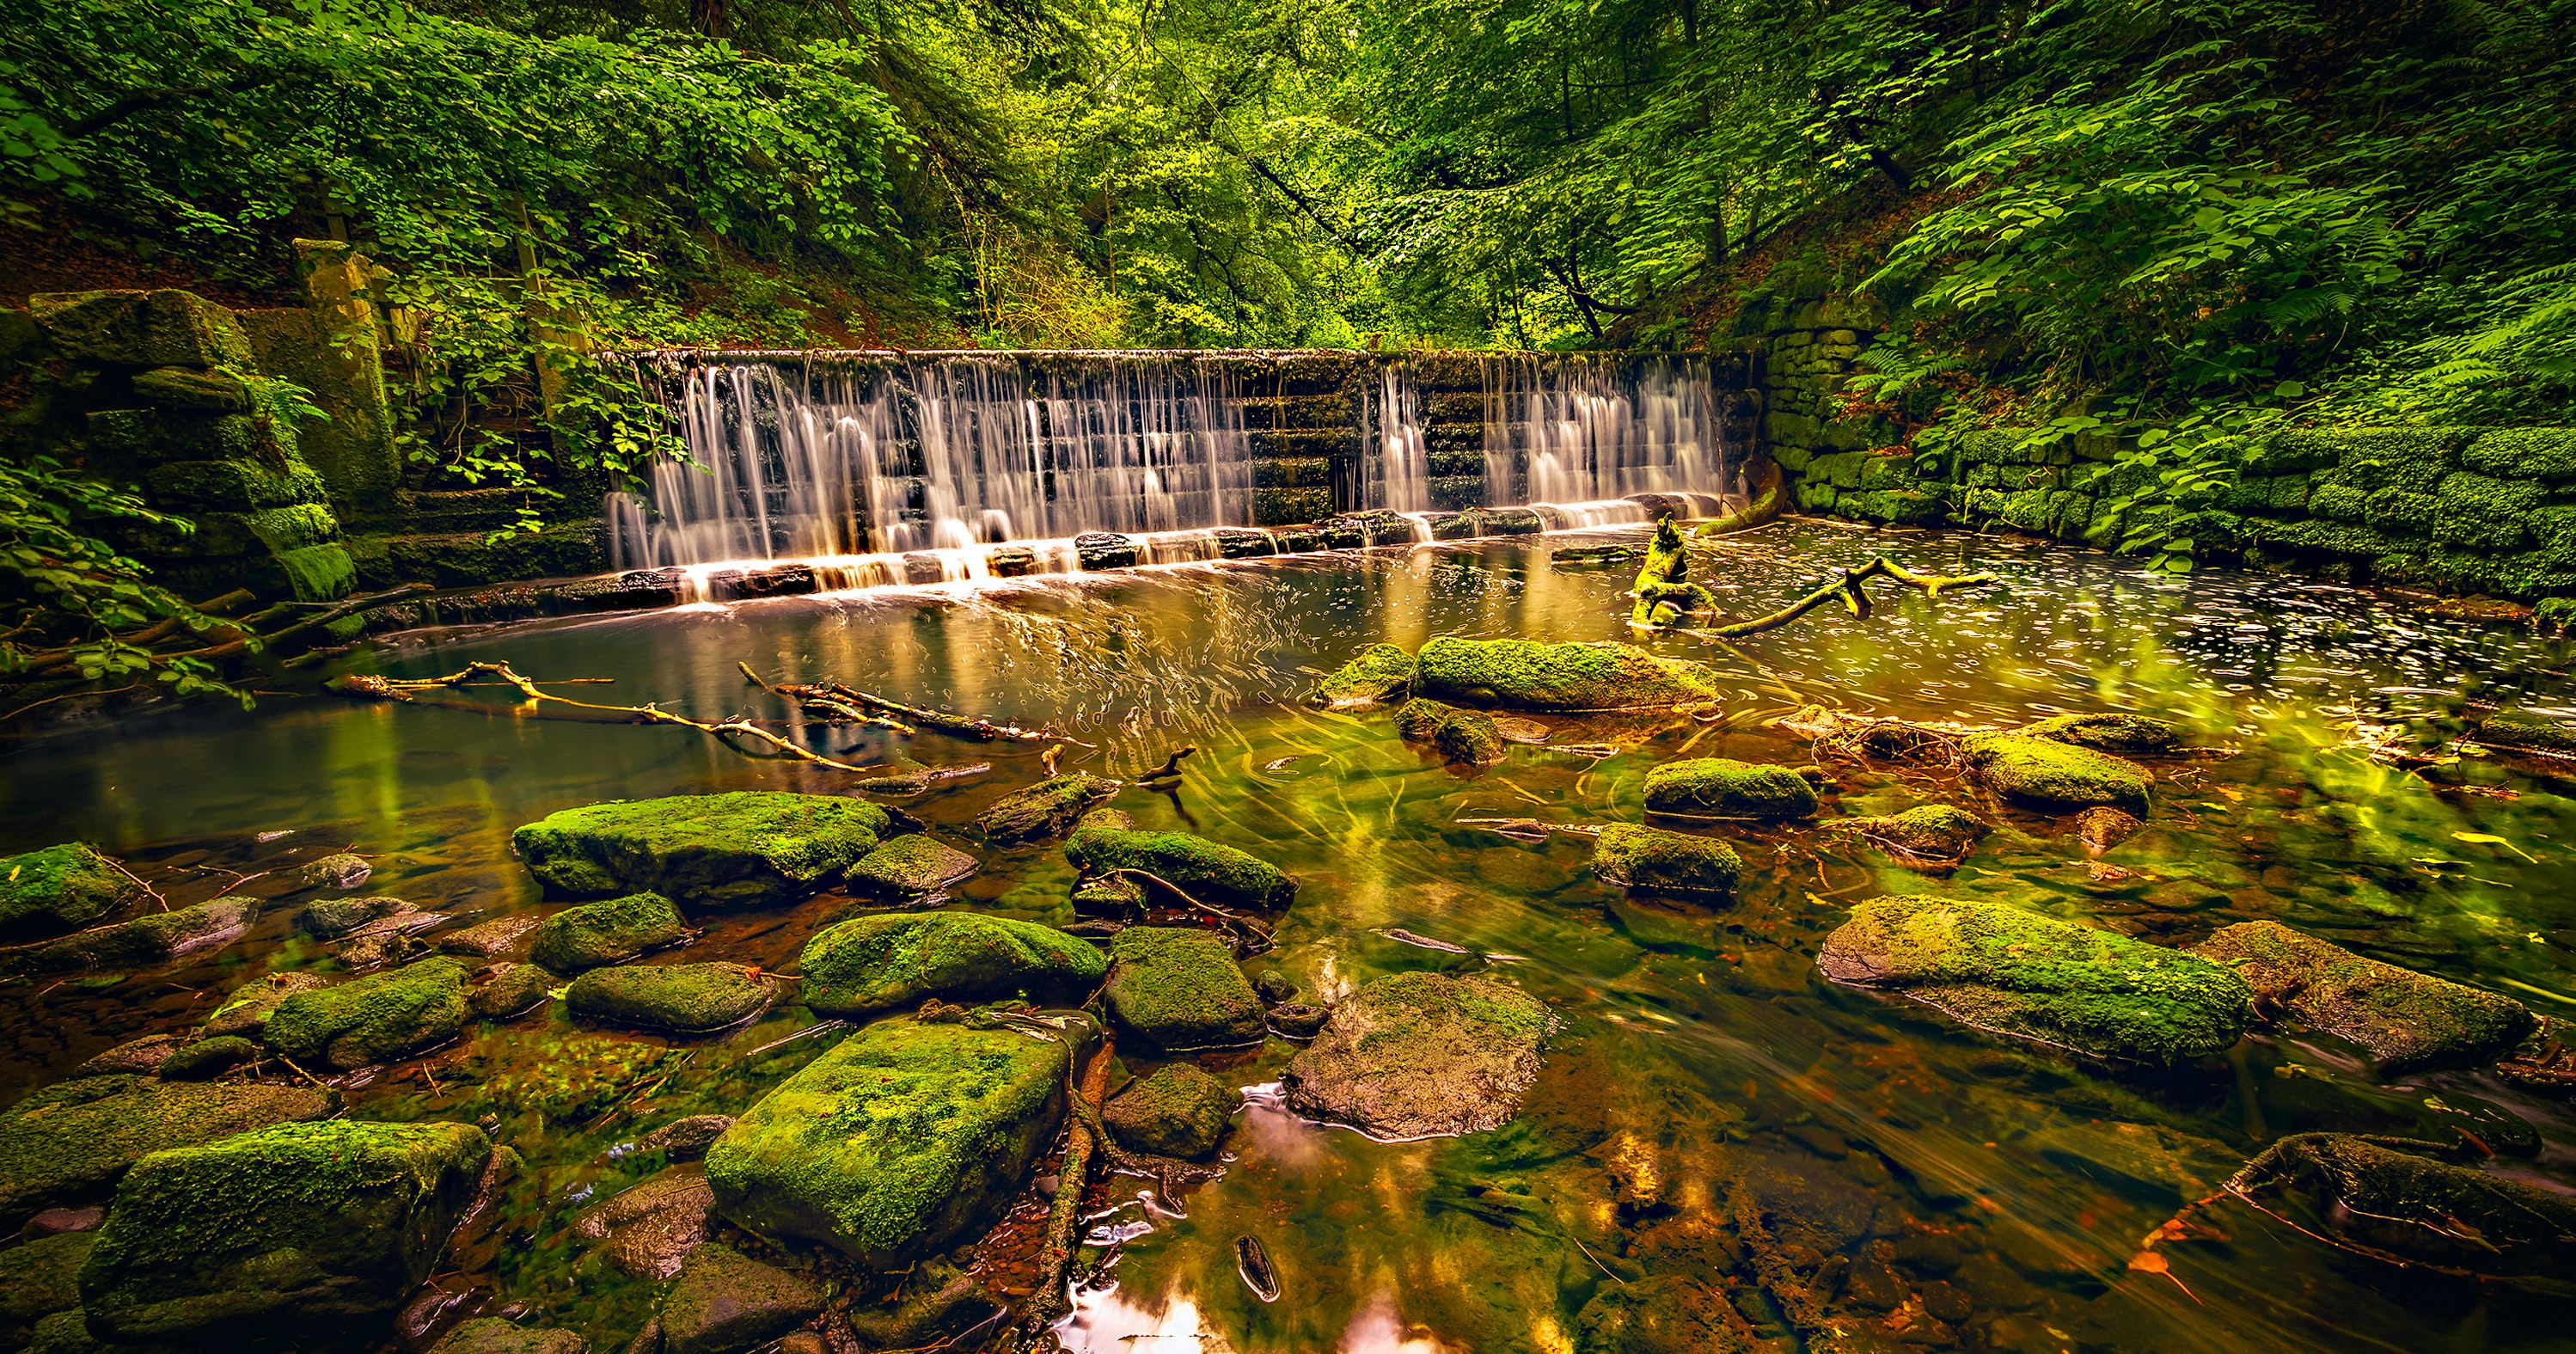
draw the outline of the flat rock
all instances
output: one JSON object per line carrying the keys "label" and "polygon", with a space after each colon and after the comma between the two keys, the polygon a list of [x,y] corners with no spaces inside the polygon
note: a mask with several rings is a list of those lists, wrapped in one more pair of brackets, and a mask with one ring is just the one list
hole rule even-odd
{"label": "flat rock", "polygon": [[123,922],[78,932],[46,944],[9,952],[3,962],[8,971],[22,973],[54,972],[98,966],[151,965],[230,943],[246,933],[262,907],[258,899],[241,895],[229,895],[187,907],[146,914]]}
{"label": "flat rock", "polygon": [[126,1175],[79,1279],[91,1330],[119,1344],[184,1343],[200,1347],[274,1336],[282,1323],[292,1323],[300,1338],[367,1328],[391,1314],[434,1269],[454,1224],[476,1193],[494,1149],[479,1128],[451,1123],[392,1124],[332,1121],[279,1125],[150,1156]]}
{"label": "flat rock", "polygon": [[2483,1065],[2503,1056],[2535,1028],[2536,1017],[2518,1001],[2371,959],[2265,919],[2226,926],[2190,952],[2229,966],[2251,987],[2259,1010],[2280,1012],[2310,1029],[2330,1034],[2363,1050],[2384,1073]]}
{"label": "flat rock", "polygon": [[170,1055],[192,1041],[186,1036],[179,1033],[161,1032],[141,1036],[106,1049],[76,1066],[67,1074],[66,1079],[126,1074],[151,1076]]}
{"label": "flat rock", "polygon": [[1132,926],[1122,929],[1112,940],[1105,998],[1111,1015],[1122,1027],[1166,1050],[1239,1045],[1260,1041],[1266,1030],[1261,1002],[1223,939],[1197,929]]}
{"label": "flat rock", "polygon": [[543,918],[533,914],[518,913],[483,921],[436,937],[435,944],[439,952],[466,957],[490,959],[513,956],[530,944]]}
{"label": "flat rock", "polygon": [[298,993],[279,1004],[262,1029],[262,1039],[272,1048],[309,1069],[318,1066],[347,1070],[396,1060],[449,1041],[462,1030],[469,1011],[464,965],[443,955],[334,986]]}
{"label": "flat rock", "polygon": [[1101,1117],[1110,1134],[1131,1151],[1187,1159],[1201,1159],[1214,1152],[1244,1096],[1195,1065],[1171,1062],[1116,1093],[1102,1106]]}
{"label": "flat rock", "polygon": [[679,1032],[704,1032],[733,1026],[768,1009],[777,994],[771,984],[733,964],[710,962],[686,964],[625,966],[590,970],[573,979],[566,998],[569,1009],[577,1015],[651,1029]]}
{"label": "flat rock", "polygon": [[1411,690],[1417,663],[1412,654],[1393,644],[1373,645],[1335,672],[1319,680],[1308,695],[1310,703],[1337,708],[1383,703],[1401,698]]}
{"label": "flat rock", "polygon": [[2157,717],[2117,712],[2060,714],[2023,725],[2016,733],[2110,752],[2171,753],[2183,750],[2186,730],[2180,725]]}
{"label": "flat rock", "polygon": [[846,872],[851,885],[898,897],[936,892],[977,872],[977,858],[940,843],[926,834],[917,833],[896,838],[877,847]]}
{"label": "flat rock", "polygon": [[1649,770],[1645,788],[1645,806],[1649,812],[1691,816],[1754,819],[1786,819],[1812,816],[1820,805],[1815,789],[1806,778],[1791,768],[1722,758],[1699,758],[1667,762]]}
{"label": "flat rock", "polygon": [[1137,831],[1096,815],[1082,824],[1065,845],[1068,860],[1087,871],[1140,870],[1166,881],[1200,901],[1229,909],[1285,910],[1294,900],[1297,882],[1278,867],[1244,851],[1183,832]]}
{"label": "flat rock", "polygon": [[65,1082],[34,1092],[0,1116],[0,1224],[10,1223],[43,1206],[100,1198],[141,1156],[280,1123],[320,1118],[338,1109],[338,1095],[301,1084],[217,1083],[165,1083],[128,1075]]}
{"label": "flat rock", "polygon": [[646,892],[568,907],[543,919],[531,948],[532,961],[556,973],[574,975],[595,968],[626,962],[685,938],[688,929],[676,906],[662,894]]}
{"label": "flat rock", "polygon": [[1722,694],[1714,674],[1701,665],[1661,658],[1635,646],[1613,642],[1556,644],[1516,640],[1483,641],[1441,636],[1426,642],[1419,651],[1413,689],[1417,694],[1450,703],[1486,708],[1565,712],[1667,707],[1709,703]]}
{"label": "flat rock", "polygon": [[2063,810],[2109,804],[2141,815],[2147,811],[2153,777],[2141,766],[2108,753],[2027,734],[1975,734],[1961,741],[1961,750],[1969,772],[1997,793],[2044,809]]}
{"label": "flat rock", "polygon": [[2233,972],[2204,958],[1997,903],[1890,895],[1858,904],[1847,922],[1826,938],[1818,966],[1832,981],[1895,992],[1934,1007],[1973,1027],[2115,1061],[2166,1064],[2222,1053],[2239,1039],[2250,1016],[2251,991]]}
{"label": "flat rock", "polygon": [[1499,1127],[1517,1114],[1522,1097],[1540,1070],[1543,1044],[1557,1021],[1536,998],[1492,980],[1416,972],[1377,978],[1341,1001],[1316,1039],[1283,1072],[1288,1107],[1298,1114],[1351,1125],[1377,1138],[1399,1140],[1480,1132]]}
{"label": "flat rock", "polygon": [[946,911],[866,915],[827,927],[808,941],[799,958],[803,998],[809,1009],[830,1016],[859,1016],[915,1006],[930,996],[967,1000],[1013,994],[1087,996],[1105,974],[1109,962],[1096,945],[1047,926],[979,914]]}
{"label": "flat rock", "polygon": [[629,891],[650,891],[706,908],[767,906],[803,897],[871,852],[892,820],[882,807],[859,799],[765,791],[741,791],[597,804],[560,811],[514,832],[513,844],[531,872],[552,891],[575,897],[597,897]]}
{"label": "flat rock", "polygon": [[473,975],[467,1004],[474,1017],[489,1020],[505,1020],[527,1012],[544,1002],[565,981],[561,976],[537,964],[504,961],[478,970]]}
{"label": "flat rock", "polygon": [[686,1256],[704,1242],[715,1201],[703,1169],[695,1163],[670,1166],[581,1214],[572,1225],[576,1235],[596,1243],[591,1252],[616,1271],[631,1277],[659,1281],[678,1273]]}
{"label": "flat rock", "polygon": [[336,939],[378,919],[416,912],[418,908],[404,900],[388,897],[354,897],[319,901],[305,907],[296,919],[297,929],[321,939]]}
{"label": "flat rock", "polygon": [[1725,893],[1732,891],[1743,871],[1743,861],[1734,849],[1722,841],[1633,824],[1614,824],[1604,827],[1595,839],[1590,865],[1596,877],[1609,884],[1650,892]]}
{"label": "flat rock", "polygon": [[430,1349],[429,1354],[589,1354],[589,1340],[576,1332],[520,1325],[503,1317],[483,1317],[461,1323]]}
{"label": "flat rock", "polygon": [[733,1354],[768,1343],[804,1324],[824,1308],[824,1291],[799,1276],[750,1259],[723,1245],[707,1244],[692,1251],[658,1310],[663,1354]]}
{"label": "flat rock", "polygon": [[142,895],[143,887],[119,869],[113,861],[86,843],[61,844],[0,859],[0,944],[17,944],[90,925]]}
{"label": "flat rock", "polygon": [[1053,1140],[1065,1111],[1063,1083],[1072,1060],[1068,1044],[1011,1029],[890,1019],[869,1025],[826,1052],[757,1101],[708,1149],[704,1166],[721,1214],[753,1233],[804,1238],[836,1247],[871,1269],[895,1269],[981,1234],[1018,1194],[1032,1164]]}

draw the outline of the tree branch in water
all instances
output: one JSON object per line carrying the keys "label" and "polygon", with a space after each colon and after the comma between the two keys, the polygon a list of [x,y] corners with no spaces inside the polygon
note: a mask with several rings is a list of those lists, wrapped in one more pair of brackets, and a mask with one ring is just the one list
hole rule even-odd
{"label": "tree branch in water", "polygon": [[1705,633],[1719,637],[1738,637],[1776,629],[1839,596],[1854,617],[1867,618],[1873,607],[1861,584],[1872,578],[1884,577],[1923,590],[1927,597],[1936,598],[1946,589],[1987,585],[1999,581],[1992,572],[1953,576],[1918,574],[1889,562],[1882,555],[1858,570],[1838,571],[1832,579],[1807,596],[1768,616],[1711,628]]}

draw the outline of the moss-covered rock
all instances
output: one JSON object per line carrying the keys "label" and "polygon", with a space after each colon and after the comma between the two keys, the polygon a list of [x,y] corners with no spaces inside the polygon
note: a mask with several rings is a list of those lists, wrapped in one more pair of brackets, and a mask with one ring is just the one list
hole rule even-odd
{"label": "moss-covered rock", "polygon": [[1997,793],[2043,808],[2070,809],[2093,805],[2110,805],[2143,814],[2147,809],[2152,775],[2132,761],[2084,747],[2022,733],[1971,735],[1960,744],[1969,772]]}
{"label": "moss-covered rock", "polygon": [[794,1274],[747,1258],[727,1246],[710,1243],[691,1251],[670,1291],[664,1297],[656,1317],[662,1334],[662,1354],[735,1354],[761,1346],[797,1328],[822,1310],[827,1296],[819,1287]]}
{"label": "moss-covered rock", "polygon": [[0,944],[14,944],[88,926],[113,912],[141,893],[141,886],[91,845],[75,841],[0,859]]}
{"label": "moss-covered rock", "polygon": [[1132,1151],[1186,1159],[1201,1159],[1214,1152],[1236,1110],[1243,1104],[1243,1095],[1192,1064],[1171,1062],[1112,1096],[1101,1108],[1102,1123],[1119,1143]]}
{"label": "moss-covered rock", "polygon": [[894,896],[908,896],[936,892],[975,873],[978,863],[974,857],[940,843],[926,834],[917,833],[888,840],[864,856],[846,872],[852,885]]}
{"label": "moss-covered rock", "polygon": [[1104,995],[1110,1012],[1120,1025],[1154,1045],[1168,1049],[1239,1045],[1259,1041],[1266,1031],[1260,1000],[1224,941],[1211,933],[1194,929],[1129,926],[1113,937],[1109,956],[1111,963]]}
{"label": "moss-covered rock", "polygon": [[1973,1027],[2127,1063],[2167,1064],[2222,1053],[2240,1038],[2250,1015],[2251,993],[2243,979],[2206,959],[1998,903],[1911,896],[1888,896],[1864,902],[1826,939],[1818,966],[1834,982],[1892,991],[1934,1007]]}
{"label": "moss-covered rock", "polygon": [[50,943],[7,952],[0,969],[20,973],[55,972],[104,965],[154,965],[180,956],[225,945],[245,934],[260,911],[260,900],[244,895],[229,895],[167,912],[150,912],[126,921],[68,935]]}
{"label": "moss-covered rock", "polygon": [[155,1074],[166,1081],[199,1081],[206,1080],[238,1066],[256,1061],[264,1055],[261,1046],[250,1039],[238,1036],[222,1036],[193,1042],[174,1051],[158,1065]]}
{"label": "moss-covered rock", "polygon": [[1836,820],[1824,825],[1832,830],[1855,833],[1904,860],[1923,863],[1955,862],[1966,857],[1991,830],[1991,826],[1971,813],[1950,805],[1923,805],[1894,815],[1856,817]]}
{"label": "moss-covered rock", "polygon": [[[584,1211],[573,1223],[573,1234],[594,1243],[586,1256],[628,1276],[657,1281],[676,1275],[688,1253],[704,1243],[715,1200],[702,1168],[694,1160],[664,1169]],[[719,1116],[720,1127],[705,1140],[710,1144],[733,1121]]]}
{"label": "moss-covered rock", "polygon": [[147,1157],[126,1177],[79,1279],[83,1303],[92,1330],[118,1343],[275,1344],[290,1329],[296,1341],[327,1342],[333,1334],[381,1321],[430,1275],[455,1221],[472,1198],[494,1149],[479,1128],[449,1123],[386,1124],[336,1121],[279,1125]]}
{"label": "moss-covered rock", "polygon": [[2092,712],[2053,716],[2029,723],[2016,731],[2021,734],[2110,752],[2167,753],[2178,751],[2184,746],[2185,730],[2178,724],[2155,717],[2121,712]]}
{"label": "moss-covered rock", "polygon": [[34,1324],[46,1315],[79,1307],[77,1274],[96,1238],[89,1232],[74,1232],[34,1238],[0,1251],[0,1340],[23,1341]]}
{"label": "moss-covered rock", "polygon": [[1309,693],[1309,702],[1330,707],[1347,707],[1380,703],[1403,698],[1412,688],[1416,671],[1416,659],[1402,648],[1392,644],[1374,644],[1336,672],[1321,679]]}
{"label": "moss-covered rock", "polygon": [[977,817],[977,826],[988,842],[1003,846],[1042,840],[1060,835],[1074,825],[1092,805],[1118,791],[1121,782],[1077,772],[1051,778],[1000,799]]}
{"label": "moss-covered rock", "polygon": [[354,1069],[402,1058],[454,1039],[467,1019],[466,968],[453,958],[439,956],[330,987],[299,993],[278,1004],[261,1033],[268,1046],[304,1065]]}
{"label": "moss-covered rock", "polygon": [[484,921],[436,937],[436,946],[443,953],[475,958],[492,959],[513,955],[529,944],[542,919],[531,914],[512,914]]}
{"label": "moss-covered rock", "polygon": [[1273,865],[1243,851],[1182,832],[1138,831],[1111,824],[1116,820],[1086,821],[1070,838],[1065,849],[1068,860],[1090,872],[1130,869],[1151,873],[1206,903],[1228,908],[1284,910],[1294,901],[1296,881]]}
{"label": "moss-covered rock", "polygon": [[540,923],[531,951],[532,961],[558,974],[575,975],[596,968],[625,962],[676,942],[688,934],[686,925],[673,902],[657,893],[646,892],[564,908]]}
{"label": "moss-covered rock", "polygon": [[2503,709],[2489,715],[2479,722],[2477,737],[2479,741],[2506,747],[2527,748],[2576,755],[2576,721],[2519,709]]}
{"label": "moss-covered rock", "polygon": [[793,900],[810,892],[872,851],[891,820],[883,808],[858,799],[776,792],[744,791],[597,804],[556,812],[513,833],[513,844],[534,875],[551,890],[574,897],[597,897],[625,890],[655,892],[701,906],[720,908],[763,905]]}
{"label": "moss-covered rock", "polygon": [[1815,814],[1819,802],[1814,786],[1794,769],[1722,758],[1696,758],[1665,763],[1650,769],[1645,786],[1645,805],[1649,812],[1692,816],[1767,819],[1803,818]]}
{"label": "moss-covered rock", "polygon": [[1700,665],[1661,658],[1634,646],[1609,642],[1555,644],[1515,640],[1478,641],[1444,636],[1427,641],[1419,652],[1414,690],[1425,697],[1468,706],[1544,711],[1587,711],[1696,705],[1716,700],[1721,694],[1714,675]]}
{"label": "moss-covered rock", "polygon": [[1743,872],[1743,860],[1733,848],[1721,841],[1637,825],[1615,824],[1605,827],[1596,838],[1591,859],[1593,874],[1604,882],[1640,890],[1658,892],[1730,893]]}
{"label": "moss-covered rock", "polygon": [[324,900],[308,905],[296,918],[296,928],[321,939],[336,939],[378,919],[407,914],[417,910],[411,903],[388,897],[356,897]]}
{"label": "moss-covered rock", "polygon": [[1077,997],[1087,995],[1103,977],[1109,961],[1095,945],[1044,925],[971,913],[942,912],[865,915],[827,927],[809,940],[799,959],[804,1001],[815,1012],[835,1016],[857,1016],[915,1006],[929,996],[966,1000],[1020,993]]}
{"label": "moss-covered rock", "polygon": [[487,1020],[505,1020],[527,1012],[547,1000],[551,993],[565,981],[561,976],[538,964],[506,961],[488,966],[474,973],[468,1000],[469,1011],[477,1018]]}
{"label": "moss-covered rock", "polygon": [[2308,1028],[2330,1034],[2362,1049],[2385,1072],[2472,1066],[2493,1061],[2512,1049],[2537,1024],[2534,1015],[2518,1001],[2364,957],[2269,920],[2225,926],[2190,952],[2231,967],[2250,987],[2261,1010],[2280,1012]]}
{"label": "moss-covered rock", "polygon": [[894,1269],[981,1233],[1018,1193],[1034,1160],[1052,1140],[1065,1111],[1063,1084],[1072,1058],[1067,1044],[1012,1030],[898,1020],[878,1021],[838,1044],[759,1100],[708,1151],[704,1165],[722,1215],[756,1234],[804,1238],[836,1247],[872,1269]]}
{"label": "moss-covered rock", "polygon": [[602,968],[583,973],[572,981],[565,1000],[575,1015],[647,1028],[679,1032],[702,1032],[731,1026],[767,1010],[776,993],[765,980],[750,975],[739,964],[703,963]]}
{"label": "moss-covered rock", "polygon": [[429,1354],[589,1354],[591,1344],[577,1332],[521,1325],[504,1317],[484,1317],[461,1323],[430,1349]]}
{"label": "moss-covered rock", "polygon": [[2565,1293],[2566,1275],[2576,1271],[2576,1203],[2560,1193],[2444,1159],[2458,1151],[2455,1145],[2338,1133],[2308,1133],[2285,1136],[2228,1182],[2229,1189],[2250,1195],[2280,1187],[2314,1204],[2321,1226],[2374,1252],[2456,1273],[2539,1280],[2543,1291]]}
{"label": "moss-covered rock", "polygon": [[368,858],[351,852],[340,852],[327,855],[308,862],[299,870],[299,883],[306,889],[350,890],[363,886],[372,875],[373,867]]}
{"label": "moss-covered rock", "polygon": [[1462,709],[1419,697],[1406,703],[1397,713],[1397,730],[1406,741],[1430,743],[1449,763],[1479,766],[1496,764],[1505,758],[1505,741],[1491,716],[1479,711]]}
{"label": "moss-covered rock", "polygon": [[0,1225],[8,1225],[44,1206],[100,1197],[143,1155],[288,1121],[317,1119],[338,1109],[338,1095],[306,1086],[247,1083],[166,1083],[120,1074],[66,1082],[33,1093],[0,1115]]}
{"label": "moss-covered rock", "polygon": [[1282,1073],[1289,1107],[1302,1115],[1349,1124],[1379,1138],[1404,1139],[1482,1132],[1509,1122],[1541,1066],[1542,1045],[1557,1023],[1545,1006],[1527,994],[1488,979],[1413,972],[1376,979],[1344,999],[1313,1042]]}
{"label": "moss-covered rock", "polygon": [[2125,841],[2145,827],[2143,820],[2123,810],[2105,805],[2086,809],[2074,816],[2074,822],[2079,838],[2091,854],[2098,855]]}

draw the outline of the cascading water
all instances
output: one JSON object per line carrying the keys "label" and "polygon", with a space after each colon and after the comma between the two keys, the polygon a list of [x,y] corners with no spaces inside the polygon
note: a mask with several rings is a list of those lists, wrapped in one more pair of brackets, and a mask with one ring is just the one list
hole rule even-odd
{"label": "cascading water", "polygon": [[1644,494],[1715,493],[1725,472],[1719,412],[1706,359],[1666,355],[1623,361],[1578,356],[1545,360],[1522,354],[1486,358],[1484,439],[1488,503],[1580,504]]}
{"label": "cascading water", "polygon": [[1367,453],[1360,467],[1360,507],[1420,513],[1430,507],[1427,443],[1422,426],[1419,389],[1409,364],[1399,361],[1383,366],[1373,400],[1369,403],[1362,444]]}

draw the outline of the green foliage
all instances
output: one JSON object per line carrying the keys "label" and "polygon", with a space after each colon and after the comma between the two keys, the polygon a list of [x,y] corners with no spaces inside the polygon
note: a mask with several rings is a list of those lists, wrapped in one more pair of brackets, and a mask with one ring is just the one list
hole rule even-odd
{"label": "green foliage", "polygon": [[45,455],[21,461],[0,457],[0,598],[6,599],[8,629],[0,632],[0,673],[73,676],[91,680],[148,676],[182,693],[229,691],[201,658],[159,656],[133,641],[134,632],[161,623],[201,631],[220,623],[149,580],[146,567],[100,538],[101,525],[123,521],[186,532],[189,522],[152,511],[134,494],[105,485]]}

